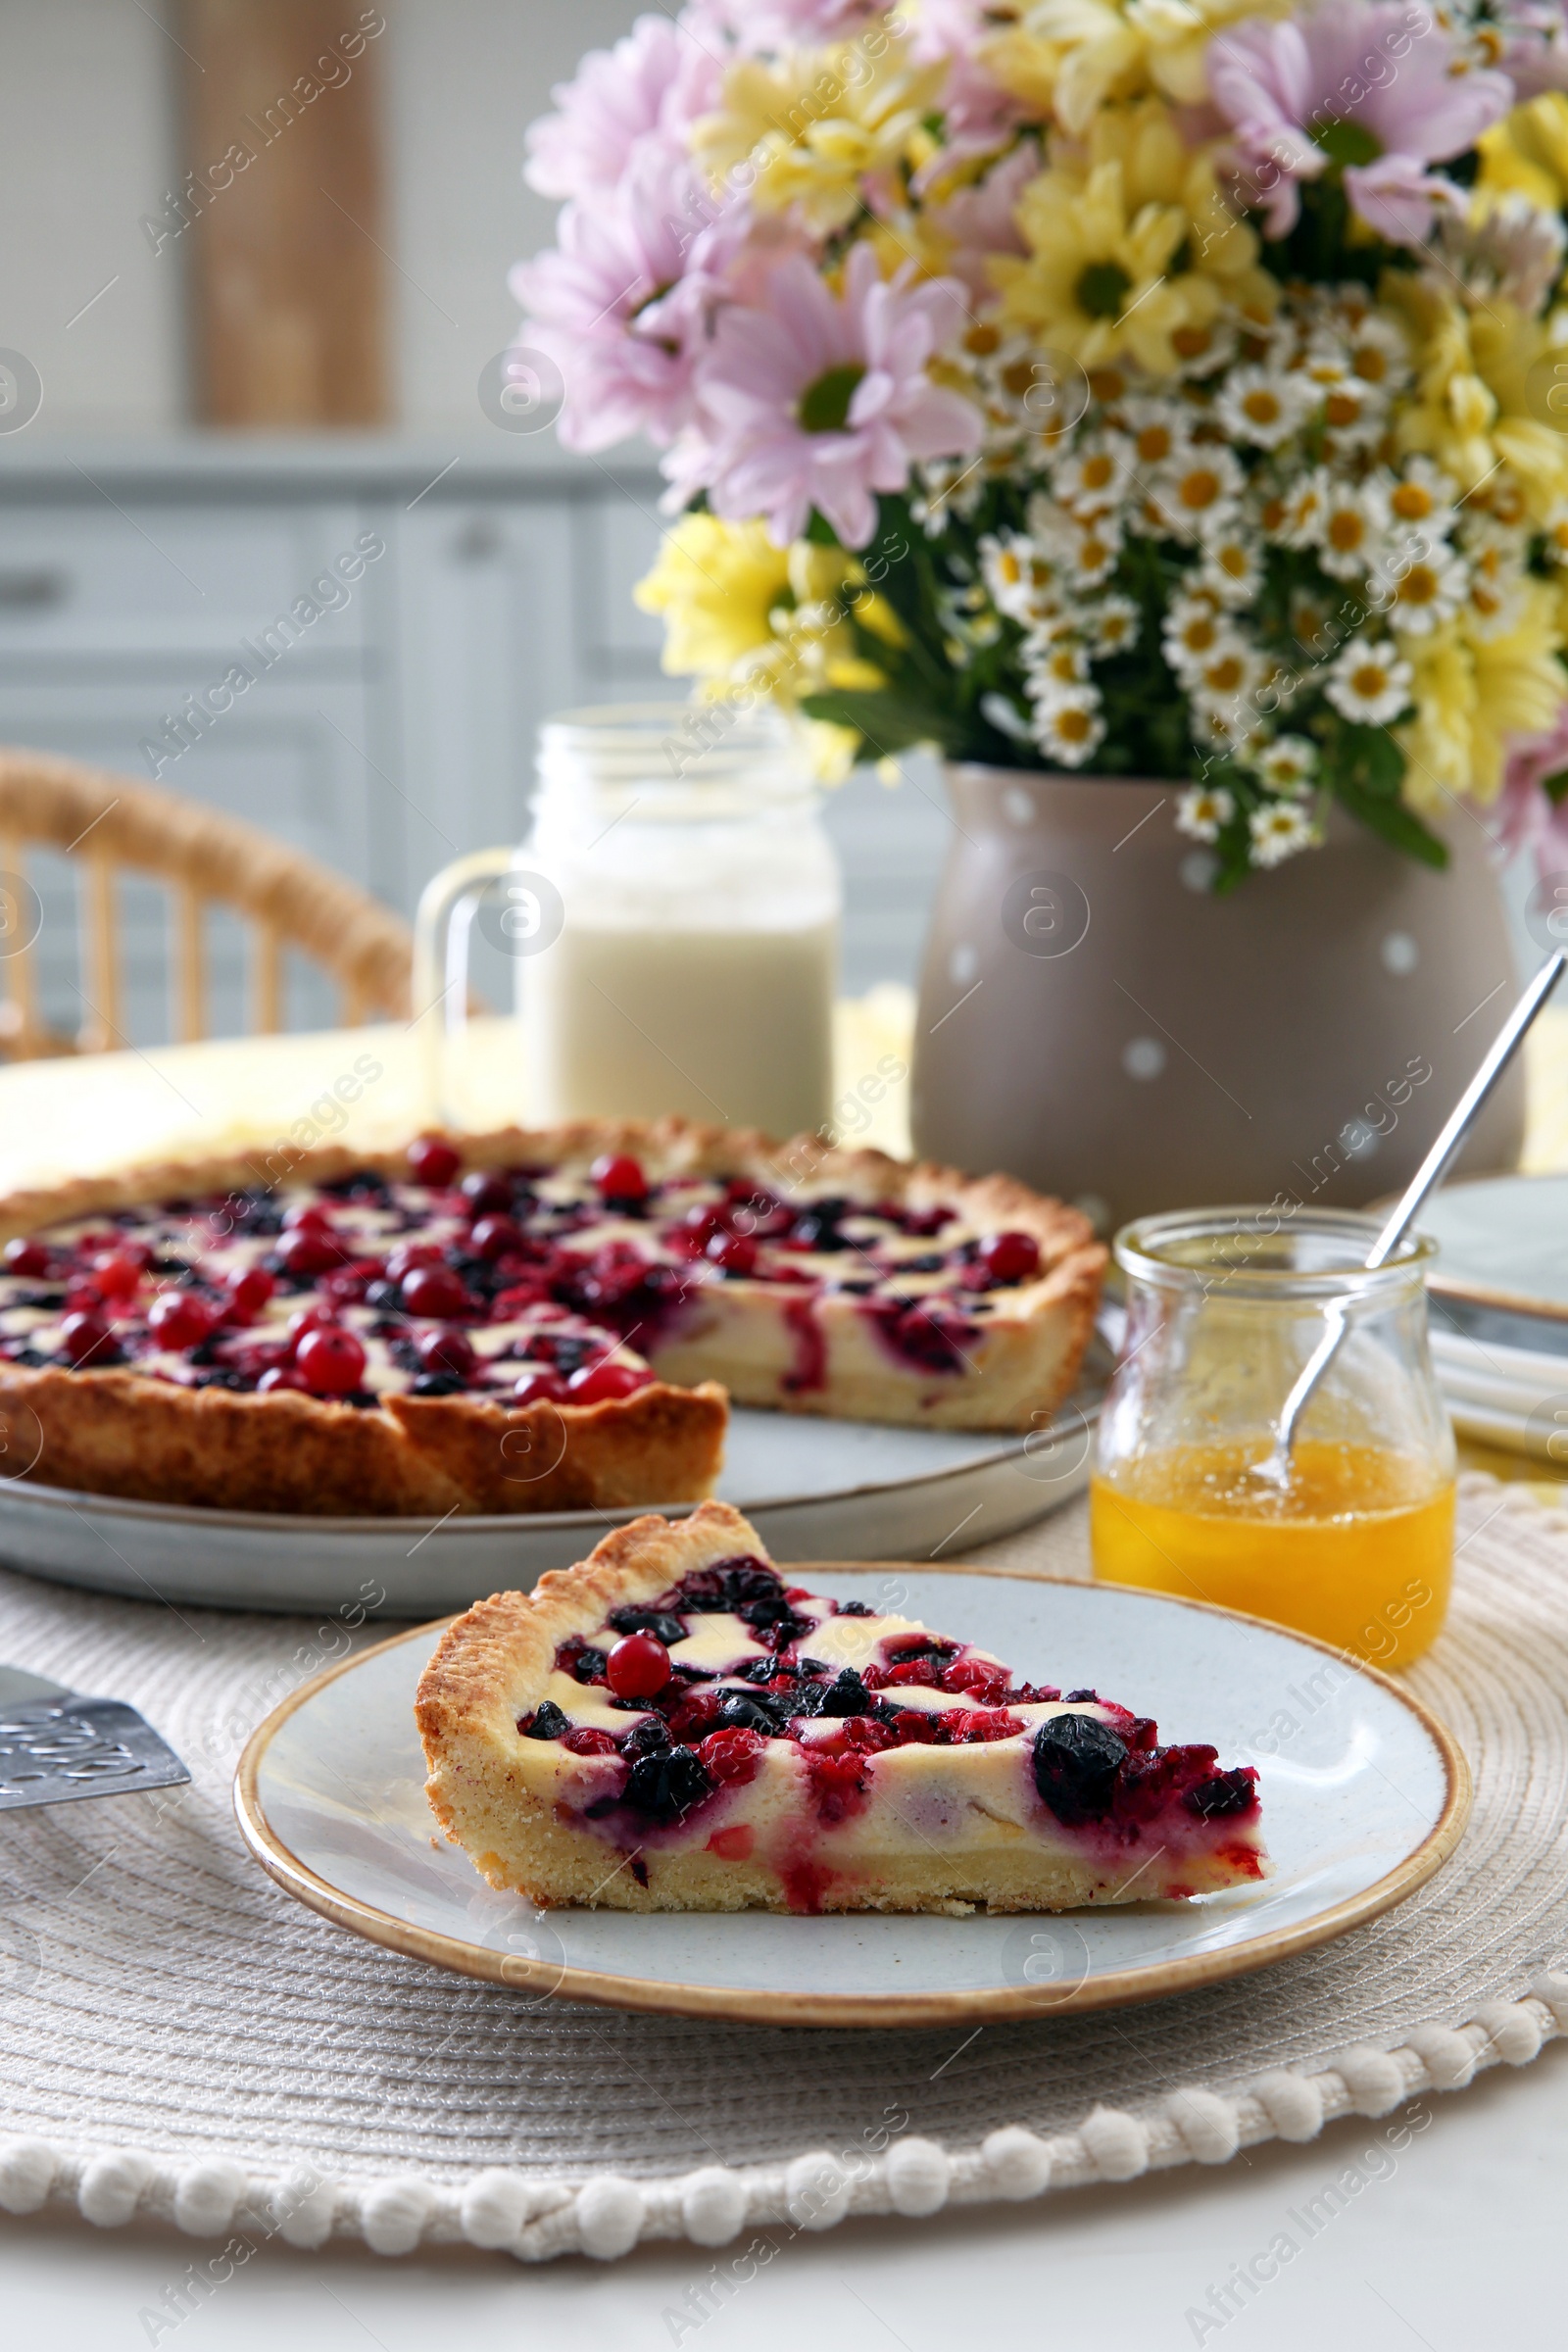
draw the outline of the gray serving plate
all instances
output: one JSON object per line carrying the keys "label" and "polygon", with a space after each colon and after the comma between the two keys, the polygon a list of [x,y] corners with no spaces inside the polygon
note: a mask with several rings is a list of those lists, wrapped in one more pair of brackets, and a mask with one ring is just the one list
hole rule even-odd
{"label": "gray serving plate", "polygon": [[[23,1479],[0,1483],[0,1562],[50,1580],[132,1596],[235,1609],[304,1612],[350,1607],[394,1618],[446,1612],[498,1589],[527,1587],[544,1571],[582,1557],[609,1529],[638,1515],[637,1509],[405,1520],[299,1517],[172,1506],[50,1489]],[[719,1494],[748,1512],[772,1556],[789,1560],[940,1558],[1015,1531],[1070,1500],[1085,1488],[1103,1377],[1100,1371],[1043,1427],[1023,1438],[910,1429],[747,1410],[733,1412]]]}

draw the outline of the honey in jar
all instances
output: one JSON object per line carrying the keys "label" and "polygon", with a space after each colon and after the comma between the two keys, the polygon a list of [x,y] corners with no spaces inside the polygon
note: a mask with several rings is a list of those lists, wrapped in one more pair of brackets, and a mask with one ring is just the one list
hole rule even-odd
{"label": "honey in jar", "polygon": [[[1447,1609],[1452,1571],[1454,1445],[1427,1353],[1424,1262],[1431,1246],[1416,1240],[1375,1272],[1362,1263],[1377,1229],[1369,1219],[1303,1211],[1282,1226],[1276,1211],[1242,1210],[1149,1219],[1118,1237],[1117,1257],[1128,1279],[1128,1322],[1121,1359],[1102,1415],[1091,1494],[1092,1550],[1097,1577],[1222,1605],[1288,1625],[1388,1668],[1408,1664],[1434,1642]],[[1284,1478],[1265,1473],[1284,1399],[1331,1317],[1345,1322],[1345,1340],[1309,1403]]]}

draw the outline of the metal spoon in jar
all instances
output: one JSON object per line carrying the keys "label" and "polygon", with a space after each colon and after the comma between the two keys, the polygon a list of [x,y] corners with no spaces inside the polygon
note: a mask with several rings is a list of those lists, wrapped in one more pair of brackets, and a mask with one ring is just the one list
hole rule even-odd
{"label": "metal spoon in jar", "polygon": [[[1568,956],[1557,952],[1536,974],[1514,1006],[1476,1072],[1386,1223],[1364,1263],[1368,1271],[1382,1266],[1396,1252],[1431,1193],[1437,1188],[1492,1090],[1564,970]],[[1290,1484],[1292,1448],[1297,1429],[1316,1387],[1343,1345],[1348,1326],[1348,1310],[1338,1307],[1284,1402],[1272,1452],[1254,1467],[1253,1476],[1281,1486]]]}

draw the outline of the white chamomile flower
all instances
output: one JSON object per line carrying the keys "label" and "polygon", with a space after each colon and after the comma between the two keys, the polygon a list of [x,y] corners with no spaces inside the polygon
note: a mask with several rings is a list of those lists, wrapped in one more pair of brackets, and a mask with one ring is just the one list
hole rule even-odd
{"label": "white chamomile flower", "polygon": [[1041,685],[1063,686],[1081,683],[1088,678],[1089,657],[1084,645],[1073,636],[1058,634],[1047,638],[1026,640],[1022,652],[1022,662],[1031,682],[1040,681]]}
{"label": "white chamomile flower", "polygon": [[1261,683],[1265,666],[1261,656],[1237,632],[1226,632],[1209,655],[1196,665],[1191,690],[1194,700],[1206,709],[1228,714]]}
{"label": "white chamomile flower", "polygon": [[1544,552],[1547,558],[1558,564],[1568,565],[1568,501],[1557,503],[1548,513],[1544,526]]}
{"label": "white chamomile flower", "polygon": [[1254,601],[1262,582],[1261,551],[1253,533],[1234,516],[1225,518],[1204,532],[1201,543],[1202,559],[1199,573],[1200,581],[1230,607],[1246,607]]}
{"label": "white chamomile flower", "polygon": [[1190,544],[1231,512],[1243,488],[1244,475],[1235,455],[1223,445],[1208,443],[1192,447],[1186,454],[1158,472],[1151,486],[1153,500],[1171,536]]}
{"label": "white chamomile flower", "polygon": [[1032,727],[1034,739],[1048,757],[1072,769],[1082,765],[1098,747],[1105,731],[1099,693],[1092,685],[1082,684],[1053,688],[1036,703]]}
{"label": "white chamomile flower", "polygon": [[1316,829],[1311,814],[1297,802],[1274,801],[1253,809],[1249,814],[1250,863],[1259,867],[1272,867],[1312,845],[1316,837]]}
{"label": "white chamomile flower", "polygon": [[1315,539],[1321,568],[1336,577],[1349,579],[1361,578],[1372,567],[1382,545],[1388,521],[1388,506],[1377,484],[1371,481],[1360,484],[1342,479],[1328,480]]}
{"label": "white chamomile flower", "polygon": [[1213,843],[1234,814],[1235,807],[1234,797],[1225,787],[1192,786],[1179,795],[1175,823],[1178,830],[1192,839],[1204,843]]}
{"label": "white chamomile flower", "polygon": [[984,534],[979,545],[982,577],[998,611],[1027,626],[1039,616],[1044,603],[1049,602],[1055,588],[1053,565],[1044,550],[1026,534],[1009,532],[999,535]]}
{"label": "white chamomile flower", "polygon": [[1167,663],[1187,684],[1196,676],[1199,665],[1218,649],[1226,635],[1227,623],[1217,601],[1205,596],[1183,595],[1173,599],[1162,627],[1162,645]]}
{"label": "white chamomile flower", "polygon": [[1348,453],[1369,448],[1379,440],[1384,432],[1387,414],[1387,399],[1382,390],[1353,375],[1327,388],[1322,407],[1322,418],[1331,448],[1337,453]]}
{"label": "white chamomile flower", "polygon": [[1409,635],[1428,635],[1455,614],[1469,593],[1469,575],[1465,564],[1441,545],[1418,557],[1403,554],[1377,578],[1384,615],[1395,630]]}
{"label": "white chamomile flower", "polygon": [[1522,606],[1528,544],[1522,533],[1508,528],[1482,514],[1467,522],[1462,548],[1469,570],[1470,616],[1473,628],[1485,639],[1503,634],[1515,623]]}
{"label": "white chamomile flower", "polygon": [[1386,315],[1370,309],[1347,328],[1350,374],[1387,398],[1408,382],[1411,371],[1405,339],[1397,323]]}
{"label": "white chamomile flower", "polygon": [[[1228,367],[1239,349],[1241,336],[1235,323],[1216,319],[1201,327],[1190,326],[1176,330],[1173,338],[1178,375],[1190,380],[1212,379],[1219,370]],[[1143,14],[1164,13],[1173,26],[1179,24],[1184,31],[1189,22],[1177,13],[1185,10],[1190,0],[1175,0],[1175,11],[1170,0],[1154,0],[1154,9],[1151,11],[1148,0],[1144,0]]]}
{"label": "white chamomile flower", "polygon": [[1351,640],[1333,662],[1323,685],[1329,702],[1348,720],[1383,726],[1397,718],[1409,703],[1413,670],[1392,643],[1360,636]]}
{"label": "white chamomile flower", "polygon": [[1234,438],[1272,451],[1292,436],[1318,403],[1317,388],[1283,370],[1253,366],[1230,371],[1216,399],[1214,413]]}
{"label": "white chamomile flower", "polygon": [[1319,329],[1311,334],[1297,363],[1297,368],[1305,381],[1317,387],[1320,396],[1349,381],[1352,373],[1349,348],[1342,335],[1333,327]]}
{"label": "white chamomile flower", "polygon": [[1075,535],[1064,551],[1064,568],[1072,585],[1078,588],[1091,588],[1102,585],[1114,568],[1122,544],[1122,533],[1112,517],[1107,515],[1089,525]]}
{"label": "white chamomile flower", "polygon": [[1091,520],[1115,511],[1134,486],[1129,469],[1131,456],[1130,445],[1119,434],[1097,435],[1054,463],[1050,476],[1054,500],[1083,520]]}
{"label": "white chamomile flower", "polygon": [[1389,510],[1394,524],[1419,530],[1430,538],[1449,536],[1457,521],[1458,485],[1428,458],[1416,457],[1406,461],[1398,479],[1391,484],[1388,492]]}
{"label": "white chamomile flower", "polygon": [[1258,747],[1251,760],[1252,768],[1270,791],[1284,798],[1302,797],[1309,791],[1318,763],[1317,748],[1309,739],[1296,735],[1281,735]]}
{"label": "white chamomile flower", "polygon": [[1083,619],[1095,655],[1101,658],[1129,650],[1137,643],[1140,624],[1139,607],[1129,597],[1112,594],[1086,606],[1083,611]]}
{"label": "white chamomile flower", "polygon": [[1283,495],[1278,503],[1278,513],[1265,514],[1264,529],[1285,546],[1298,550],[1316,547],[1331,489],[1331,478],[1325,469],[1319,468],[1296,482]]}
{"label": "white chamomile flower", "polygon": [[1129,462],[1146,480],[1151,472],[1180,460],[1190,446],[1192,418],[1185,403],[1167,398],[1147,395],[1129,398],[1123,405],[1122,419],[1131,444]]}

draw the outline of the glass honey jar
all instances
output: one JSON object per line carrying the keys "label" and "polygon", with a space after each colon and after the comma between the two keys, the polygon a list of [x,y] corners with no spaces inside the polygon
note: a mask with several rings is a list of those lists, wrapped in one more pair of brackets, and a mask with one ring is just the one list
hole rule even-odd
{"label": "glass honey jar", "polygon": [[[1425,1270],[1434,1245],[1413,1236],[1377,1270],[1364,1265],[1379,1229],[1375,1220],[1345,1212],[1238,1208],[1161,1214],[1125,1227],[1114,1248],[1126,1284],[1126,1327],[1119,1361],[1099,1424],[1091,1495],[1093,1560],[1097,1577],[1217,1603],[1291,1626],[1387,1668],[1410,1663],[1434,1642],[1449,1604],[1456,1451],[1428,1349]],[[1269,1469],[1279,1418],[1294,1382],[1327,1329],[1341,1324],[1345,1336],[1298,1422],[1287,1477]]]}

